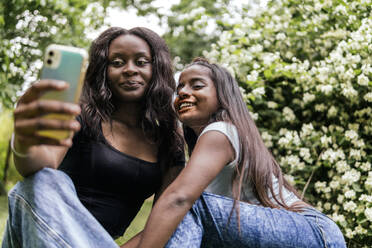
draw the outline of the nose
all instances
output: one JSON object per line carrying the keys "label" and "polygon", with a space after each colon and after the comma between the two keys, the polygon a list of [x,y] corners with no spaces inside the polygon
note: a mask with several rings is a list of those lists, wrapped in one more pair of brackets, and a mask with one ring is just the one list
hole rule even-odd
{"label": "nose", "polygon": [[133,75],[137,73],[137,68],[134,62],[130,61],[129,61],[124,65],[123,69],[123,73],[129,75]]}
{"label": "nose", "polygon": [[184,86],[178,90],[178,95],[181,99],[188,98],[186,97],[190,96],[191,92],[191,90],[188,86]]}

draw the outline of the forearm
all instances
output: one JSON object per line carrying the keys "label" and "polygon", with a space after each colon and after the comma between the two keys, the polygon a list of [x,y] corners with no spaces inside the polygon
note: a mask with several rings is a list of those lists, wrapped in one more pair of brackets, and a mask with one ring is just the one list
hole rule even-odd
{"label": "forearm", "polygon": [[153,208],[153,209],[143,232],[141,241],[137,247],[140,248],[163,248],[177,227],[191,207],[196,199],[192,199],[187,197],[181,197],[180,194],[168,192],[166,190],[163,194]]}
{"label": "forearm", "polygon": [[138,248],[160,248],[164,246],[192,206],[208,185],[229,162],[233,160],[234,154],[231,144],[225,136],[218,131],[205,133],[198,141],[195,147],[192,155],[187,165],[173,182],[164,192],[154,206],[152,210],[142,235]]}
{"label": "forearm", "polygon": [[124,244],[119,247],[122,248],[133,248],[137,247],[140,241],[142,233],[142,231],[141,231]]}
{"label": "forearm", "polygon": [[44,153],[47,153],[47,151],[42,151],[45,149],[43,148],[42,147],[41,151],[36,151],[31,149],[30,148],[28,152],[23,154],[27,154],[27,157],[20,157],[14,154],[13,155],[14,163],[17,170],[23,177],[26,177],[42,169],[42,168],[49,167],[56,168],[56,167],[53,161],[48,161],[48,159],[42,159],[46,157],[40,156],[37,156]]}

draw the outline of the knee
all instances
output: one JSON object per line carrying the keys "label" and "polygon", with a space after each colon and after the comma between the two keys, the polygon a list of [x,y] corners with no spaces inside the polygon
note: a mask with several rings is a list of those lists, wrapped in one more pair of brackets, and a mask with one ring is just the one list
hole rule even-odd
{"label": "knee", "polygon": [[23,180],[16,185],[15,190],[19,193],[19,191],[26,193],[31,193],[28,191],[37,192],[43,192],[52,190],[56,190],[60,191],[63,190],[74,189],[73,183],[69,177],[63,172],[55,169],[47,168],[43,168],[43,169],[28,177]]}

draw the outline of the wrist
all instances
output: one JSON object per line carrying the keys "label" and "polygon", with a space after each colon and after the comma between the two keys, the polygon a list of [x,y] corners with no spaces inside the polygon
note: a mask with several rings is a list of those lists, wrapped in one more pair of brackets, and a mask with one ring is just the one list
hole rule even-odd
{"label": "wrist", "polygon": [[25,152],[18,150],[15,149],[15,133],[13,133],[11,138],[11,142],[10,143],[11,149],[14,155],[20,158],[24,158],[29,157],[29,156],[28,152]]}

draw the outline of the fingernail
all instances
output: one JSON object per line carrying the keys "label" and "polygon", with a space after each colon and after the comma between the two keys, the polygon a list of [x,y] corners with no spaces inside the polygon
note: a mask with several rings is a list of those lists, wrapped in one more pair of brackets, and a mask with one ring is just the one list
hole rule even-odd
{"label": "fingernail", "polygon": [[70,110],[74,112],[80,112],[80,107],[74,104],[75,105],[70,105]]}
{"label": "fingernail", "polygon": [[68,83],[64,81],[55,81],[56,86],[59,87],[66,87],[64,86],[68,85]]}

